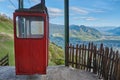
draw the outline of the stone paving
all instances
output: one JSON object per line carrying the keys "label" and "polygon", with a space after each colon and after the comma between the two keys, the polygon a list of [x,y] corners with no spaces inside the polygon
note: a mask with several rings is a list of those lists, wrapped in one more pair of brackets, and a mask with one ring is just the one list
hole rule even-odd
{"label": "stone paving", "polygon": [[81,71],[83,70],[74,69],[69,67],[59,66],[52,66],[48,67],[47,72],[47,74],[45,75],[37,75],[39,74],[31,75],[15,75],[15,67],[8,66],[6,67],[0,67],[0,80],[99,80],[96,76],[95,74],[89,72]]}

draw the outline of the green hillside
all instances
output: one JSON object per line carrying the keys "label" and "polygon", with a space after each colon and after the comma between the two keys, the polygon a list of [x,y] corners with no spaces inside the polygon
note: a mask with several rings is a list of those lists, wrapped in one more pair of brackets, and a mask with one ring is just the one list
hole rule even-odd
{"label": "green hillside", "polygon": [[9,35],[13,33],[13,27],[12,20],[10,18],[0,15],[0,35],[2,33],[9,34]]}
{"label": "green hillside", "polygon": [[[13,25],[12,20],[4,16],[1,16],[0,14],[0,59],[6,55],[8,52],[9,54],[9,60],[10,66],[11,66],[15,65],[14,60],[14,49],[13,34]],[[64,64],[64,58],[63,60],[64,57],[63,52],[64,54],[63,50],[54,44],[52,43],[50,43],[49,46],[49,65],[57,65]]]}
{"label": "green hillside", "polygon": [[64,57],[63,52],[64,54],[63,49],[60,48],[62,47],[59,47],[53,43],[50,43],[49,46],[49,65],[59,65],[64,64]]}
{"label": "green hillside", "polygon": [[9,56],[10,65],[14,65],[14,54],[13,50],[14,52],[13,47],[13,27],[12,20],[5,16],[1,15],[0,16],[0,59],[6,55],[8,52],[9,54],[10,58]]}

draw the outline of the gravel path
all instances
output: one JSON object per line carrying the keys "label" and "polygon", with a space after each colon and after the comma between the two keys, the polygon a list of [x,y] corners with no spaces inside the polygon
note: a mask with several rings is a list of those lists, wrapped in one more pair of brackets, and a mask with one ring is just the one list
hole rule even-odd
{"label": "gravel path", "polygon": [[81,71],[83,70],[74,69],[69,67],[68,69],[68,67],[60,66],[52,66],[54,67],[50,66],[52,67],[48,67],[47,71],[47,75],[37,75],[39,74],[31,75],[15,75],[15,68],[13,67],[0,67],[0,80],[99,80],[95,75],[95,74],[89,72]]}

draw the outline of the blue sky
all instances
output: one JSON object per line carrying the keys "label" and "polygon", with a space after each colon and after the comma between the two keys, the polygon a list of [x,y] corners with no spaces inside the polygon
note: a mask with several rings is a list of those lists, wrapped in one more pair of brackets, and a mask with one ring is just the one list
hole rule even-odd
{"label": "blue sky", "polygon": [[[94,26],[92,27],[97,26],[120,26],[120,0],[69,0],[70,8],[69,6],[70,15],[69,13],[70,19],[70,25],[72,24],[81,25]],[[51,23],[60,24],[64,24],[64,0],[46,0],[46,4],[48,8],[50,17],[50,21]],[[12,12],[13,14],[14,10],[18,8],[18,3],[17,1],[19,0],[0,0],[0,13],[5,14],[11,17],[12,17]],[[30,8],[29,7],[34,5],[40,2],[40,0],[24,0],[24,4],[26,8]]]}

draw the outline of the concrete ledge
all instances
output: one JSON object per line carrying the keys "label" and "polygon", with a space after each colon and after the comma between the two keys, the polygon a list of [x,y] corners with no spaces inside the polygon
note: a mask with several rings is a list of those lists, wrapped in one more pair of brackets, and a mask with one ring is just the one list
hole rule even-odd
{"label": "concrete ledge", "polygon": [[74,69],[69,67],[59,66],[52,66],[48,67],[47,72],[47,74],[45,75],[37,75],[39,74],[31,75],[15,75],[15,67],[7,66],[5,67],[0,67],[0,80],[99,80],[96,76],[95,74],[89,72],[81,71],[83,70]]}

